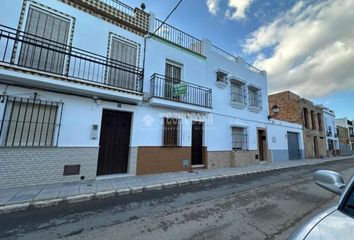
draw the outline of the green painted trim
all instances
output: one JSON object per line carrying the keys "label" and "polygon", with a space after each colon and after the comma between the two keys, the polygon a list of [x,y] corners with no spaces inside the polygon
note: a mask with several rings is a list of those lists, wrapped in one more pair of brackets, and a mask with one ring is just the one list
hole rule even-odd
{"label": "green painted trim", "polygon": [[187,48],[181,46],[177,44],[163,38],[159,36],[155,35],[153,35],[152,38],[168,45],[182,50],[197,57],[202,59],[205,60],[207,59],[207,57],[203,55],[197,53]]}

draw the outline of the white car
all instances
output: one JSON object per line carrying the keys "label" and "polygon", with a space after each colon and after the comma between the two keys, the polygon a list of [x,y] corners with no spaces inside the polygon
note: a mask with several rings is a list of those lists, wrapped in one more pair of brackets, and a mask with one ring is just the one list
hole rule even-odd
{"label": "white car", "polygon": [[311,240],[354,240],[354,175],[349,181],[347,185],[345,184],[341,175],[336,172],[325,170],[320,170],[314,173],[314,179],[316,184],[334,193],[341,195],[339,203],[332,207],[322,212],[311,219],[298,228],[289,238],[291,240],[304,240],[302,239]]}

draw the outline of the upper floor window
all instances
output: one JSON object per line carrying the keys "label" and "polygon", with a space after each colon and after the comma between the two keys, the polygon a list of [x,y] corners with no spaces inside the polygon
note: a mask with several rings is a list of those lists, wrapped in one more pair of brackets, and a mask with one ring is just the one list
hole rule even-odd
{"label": "upper floor window", "polygon": [[163,146],[179,146],[180,144],[180,119],[172,118],[164,118],[163,129]]}
{"label": "upper floor window", "polygon": [[232,149],[235,150],[247,150],[247,139],[248,137],[246,133],[246,129],[244,128],[236,127],[232,127]]}
{"label": "upper floor window", "polygon": [[317,113],[318,123],[319,131],[322,131],[323,130],[322,121],[322,114],[321,113]]}
{"label": "upper floor window", "polygon": [[261,91],[260,89],[253,86],[249,86],[248,88],[249,106],[259,108],[263,107],[262,106],[262,100]]}
{"label": "upper floor window", "polygon": [[177,63],[167,61],[165,65],[165,72],[164,91],[164,97],[169,99],[178,100],[182,97],[177,94],[176,95],[174,90],[175,86],[181,82],[182,74],[182,65]]}
{"label": "upper floor window", "polygon": [[316,124],[314,111],[311,110],[311,117],[312,129],[315,130],[316,130]]}
{"label": "upper floor window", "polygon": [[245,84],[242,82],[236,80],[232,80],[231,83],[231,100],[233,103],[237,103],[246,104],[246,103]]}
{"label": "upper floor window", "polygon": [[137,64],[138,54],[138,47],[137,45],[122,39],[116,37],[112,37],[111,41],[110,54],[111,59],[125,64],[124,66],[120,66],[114,62],[112,67],[109,68],[108,75],[108,79],[107,84],[128,89],[135,89],[136,81],[136,72],[135,74]]}
{"label": "upper floor window", "polygon": [[[69,37],[70,20],[68,19],[30,5],[24,32],[31,34],[24,37],[31,43],[22,43],[19,58],[19,65],[21,66],[58,74],[62,74],[64,70],[66,60],[65,53],[65,45],[67,44]],[[39,37],[37,40],[36,36]]]}
{"label": "upper floor window", "polygon": [[308,113],[308,109],[307,108],[303,108],[304,123],[305,127],[305,128],[309,128]]}

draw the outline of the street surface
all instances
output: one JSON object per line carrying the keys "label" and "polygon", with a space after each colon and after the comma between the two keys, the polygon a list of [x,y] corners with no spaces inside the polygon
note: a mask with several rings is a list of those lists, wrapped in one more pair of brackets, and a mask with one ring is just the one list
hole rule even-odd
{"label": "street surface", "polygon": [[310,217],[318,211],[335,203],[338,197],[315,185],[312,180],[312,173],[318,169],[328,169],[341,172],[346,182],[354,172],[354,159],[328,163],[320,165],[301,167],[233,178],[159,191],[153,191],[107,199],[40,209],[34,209],[22,212],[0,215],[0,239],[43,239],[47,240],[60,239],[192,239],[214,239],[286,239],[293,230],[306,218]]}

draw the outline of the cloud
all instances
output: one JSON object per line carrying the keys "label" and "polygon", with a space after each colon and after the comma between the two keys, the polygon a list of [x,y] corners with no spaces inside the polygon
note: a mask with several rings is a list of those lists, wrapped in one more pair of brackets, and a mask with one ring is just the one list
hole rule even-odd
{"label": "cloud", "polygon": [[[227,8],[225,11],[225,16],[227,19],[234,20],[239,20],[245,18],[247,10],[253,1],[254,0],[227,0],[228,3]],[[216,15],[217,13],[220,9],[220,0],[207,0],[206,3],[209,11],[212,15]]]}
{"label": "cloud", "polygon": [[216,14],[219,9],[219,4],[220,0],[207,0],[207,5],[208,9],[211,14],[216,15]]}
{"label": "cloud", "polygon": [[253,1],[254,0],[228,0],[228,6],[232,9],[228,9],[225,14],[225,15],[228,19],[239,20],[246,17],[246,12],[249,7]]}
{"label": "cloud", "polygon": [[[323,97],[339,91],[354,89],[354,29],[352,24],[354,21],[354,1],[350,0],[328,0],[326,1],[316,1],[312,3],[308,1],[302,1],[298,2],[290,9],[282,14],[274,20],[267,24],[262,26],[248,36],[243,46],[243,51],[248,54],[256,54],[256,60],[254,64],[258,67],[267,71],[269,79],[270,92],[276,92],[286,90],[291,90],[305,97],[312,98]],[[267,51],[268,56],[264,55]]]}

